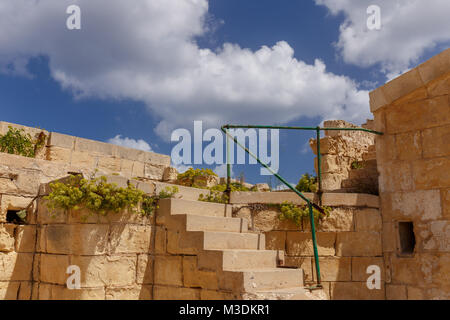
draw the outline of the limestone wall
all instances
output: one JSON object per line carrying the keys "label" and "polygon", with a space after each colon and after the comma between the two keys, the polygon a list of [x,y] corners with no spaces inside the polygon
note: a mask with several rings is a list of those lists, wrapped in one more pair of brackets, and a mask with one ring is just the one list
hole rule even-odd
{"label": "limestone wall", "polygon": [[[377,196],[362,194],[324,193],[323,198],[323,205],[332,207],[332,211],[329,217],[320,222],[317,227],[317,235],[319,258],[322,280],[325,290],[331,299],[385,299],[384,272],[384,261],[382,253],[382,230],[381,215],[379,211],[379,200]],[[305,273],[305,281],[313,285],[316,280],[315,267],[309,220],[304,220],[301,227],[297,227],[294,223],[287,221],[282,221],[278,218],[280,211],[262,206],[262,204],[277,203],[288,201],[299,204],[305,204],[297,195],[291,192],[277,193],[255,193],[237,192],[232,194],[231,201],[234,205],[234,215],[250,221],[249,228],[255,232],[264,232],[266,239],[266,248],[285,251],[285,266],[301,267]],[[369,290],[366,284],[368,276],[366,270],[369,265],[378,265],[381,270],[381,289]],[[305,194],[309,199],[313,200],[314,194]],[[246,205],[253,202],[253,210]]]}
{"label": "limestone wall", "polygon": [[9,125],[15,128],[23,129],[34,138],[39,132],[44,132],[46,136],[46,142],[44,148],[38,152],[36,159],[45,160],[57,163],[62,163],[67,166],[81,170],[97,170],[101,174],[119,173],[123,176],[129,178],[144,178],[154,180],[162,180],[165,169],[170,166],[170,157],[165,155],[117,146],[112,144],[67,135],[23,126],[5,122],[0,122],[0,134],[5,134],[8,130]]}
{"label": "limestone wall", "polygon": [[[383,250],[387,264],[386,275],[387,280],[386,291],[388,299],[450,299],[450,293],[450,112],[450,48],[439,55],[370,93],[371,110],[374,114],[376,130],[384,132],[384,136],[377,137],[376,147],[383,220]],[[404,246],[412,241],[413,251]],[[413,234],[404,226],[412,224]],[[413,237],[408,241],[407,234]]]}
{"label": "limestone wall", "polygon": [[[375,138],[374,134],[360,131],[325,131],[325,137],[320,139],[322,182],[322,187],[324,191],[356,192],[363,193],[371,193],[376,194],[378,188],[377,184],[378,174],[376,168],[374,150],[374,142]],[[324,121],[324,127],[351,128],[357,128],[357,126],[342,120]],[[316,156],[317,154],[317,143],[316,139],[310,139],[310,146]],[[316,157],[315,162],[316,173],[318,170]],[[356,168],[352,170],[352,165],[356,165]]]}

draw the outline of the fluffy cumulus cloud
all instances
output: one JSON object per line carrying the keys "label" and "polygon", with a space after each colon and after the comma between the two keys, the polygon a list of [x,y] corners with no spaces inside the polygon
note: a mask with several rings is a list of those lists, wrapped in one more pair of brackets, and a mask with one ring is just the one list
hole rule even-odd
{"label": "fluffy cumulus cloud", "polygon": [[[450,1],[446,0],[319,0],[314,0],[317,4],[326,6],[333,15],[344,13],[345,21],[340,27],[340,35],[337,46],[345,62],[364,67],[380,64],[383,71],[391,78],[416,64],[419,58],[428,50],[440,45],[449,47],[450,41]],[[367,25],[367,8],[371,5],[378,5],[381,10],[381,30],[368,30]]]}
{"label": "fluffy cumulus cloud", "polygon": [[123,137],[120,135],[116,135],[115,137],[108,140],[108,143],[130,148],[146,151],[152,151],[152,149],[150,145],[145,141],[141,139],[137,140],[125,137]]}
{"label": "fluffy cumulus cloud", "polygon": [[[195,41],[196,37],[208,34],[208,0],[147,0],[133,1],[111,0],[68,0],[48,1],[24,0],[0,0],[0,71],[27,75],[26,63],[31,57],[48,56],[51,74],[66,90],[70,90],[77,98],[91,97],[106,99],[131,99],[145,102],[161,121],[154,130],[167,141],[173,128],[192,126],[192,120],[203,120],[209,127],[227,123],[285,123],[303,116],[344,119],[358,123],[362,122],[369,116],[368,91],[358,90],[358,85],[348,77],[328,72],[324,63],[318,59],[312,64],[308,64],[294,57],[294,51],[287,42],[281,41],[252,51],[227,42],[215,50],[200,48]],[[75,3],[81,7],[82,15],[81,30],[68,31],[66,27],[66,7]]]}

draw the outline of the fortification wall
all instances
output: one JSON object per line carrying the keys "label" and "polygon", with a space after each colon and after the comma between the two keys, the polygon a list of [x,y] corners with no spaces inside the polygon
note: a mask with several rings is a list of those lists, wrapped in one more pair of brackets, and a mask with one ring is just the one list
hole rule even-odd
{"label": "fortification wall", "polygon": [[376,148],[382,209],[383,227],[383,251],[387,265],[386,272],[387,283],[386,290],[388,299],[450,299],[450,291],[450,137],[450,48],[423,64],[370,93],[371,110],[374,115],[375,129],[384,132],[383,136],[377,137]]}
{"label": "fortification wall", "polygon": [[[374,299],[381,300],[385,299],[385,290],[384,261],[382,253],[382,230],[381,215],[379,209],[379,201],[378,196],[363,194],[325,193],[323,197],[323,205],[332,208],[330,216],[321,221],[316,223],[318,250],[322,281],[325,291],[331,299],[337,300],[346,299]],[[264,232],[266,239],[266,245],[268,249],[285,251],[285,266],[303,268],[305,282],[315,285],[316,277],[311,230],[309,219],[305,219],[300,227],[290,221],[283,221],[279,219],[280,211],[263,205],[272,204],[288,201],[302,206],[305,202],[292,192],[274,193],[236,192],[231,195],[234,216],[250,220],[249,229],[254,232]],[[372,265],[379,266],[381,273],[381,288],[372,290],[368,288],[366,283],[369,276],[366,268]],[[305,193],[307,197],[313,201],[314,194]]]}

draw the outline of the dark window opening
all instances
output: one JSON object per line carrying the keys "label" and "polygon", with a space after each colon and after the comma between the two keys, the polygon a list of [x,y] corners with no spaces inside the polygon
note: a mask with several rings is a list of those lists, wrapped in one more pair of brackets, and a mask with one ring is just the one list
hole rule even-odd
{"label": "dark window opening", "polygon": [[399,232],[400,252],[402,254],[408,255],[414,253],[415,245],[416,244],[413,225],[413,222],[399,222],[398,228]]}
{"label": "dark window opening", "polygon": [[6,219],[8,223],[19,224],[25,224],[25,223],[21,217],[19,215],[20,210],[8,210],[7,212]]}

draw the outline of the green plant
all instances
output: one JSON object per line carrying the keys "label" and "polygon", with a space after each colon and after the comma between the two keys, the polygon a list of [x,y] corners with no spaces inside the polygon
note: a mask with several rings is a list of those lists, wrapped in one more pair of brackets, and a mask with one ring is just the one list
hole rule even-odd
{"label": "green plant", "polygon": [[194,178],[200,176],[202,177],[215,176],[217,177],[217,174],[215,173],[210,169],[203,169],[205,168],[197,169],[189,168],[188,170],[183,173],[179,174],[178,175],[178,181],[182,182],[183,184],[184,185],[189,186],[193,186],[194,184]]}
{"label": "green plant", "polygon": [[[280,211],[279,220],[288,220],[293,221],[299,228],[302,224],[303,219],[309,219],[310,217],[309,207],[306,205],[301,206],[293,204],[294,203],[285,201],[277,206]],[[329,216],[332,209],[329,207],[323,207],[325,214],[321,213],[321,212],[314,208],[313,209],[314,220],[319,221]]]}
{"label": "green plant", "polygon": [[179,192],[179,188],[177,186],[173,186],[171,187],[167,187],[161,191],[160,192],[158,196],[159,199],[172,198],[175,194]]}
{"label": "green plant", "polygon": [[355,162],[354,160],[351,164],[351,169],[355,169],[355,170],[364,168],[364,166],[363,162],[355,160]]}
{"label": "green plant", "polygon": [[47,137],[43,131],[41,132],[33,139],[30,134],[26,133],[23,129],[17,129],[10,126],[8,132],[4,135],[0,135],[0,152],[4,152],[12,154],[21,155],[27,157],[35,157],[37,152],[44,146]]}
{"label": "green plant", "polygon": [[205,202],[224,203],[228,203],[229,198],[227,194],[223,192],[211,190],[210,191],[208,194],[204,195],[205,194],[200,194],[198,200],[201,201]]}
{"label": "green plant", "polygon": [[301,192],[317,192],[318,187],[317,186],[317,177],[311,175],[307,173],[303,174],[298,183],[296,187],[296,189],[300,191]]}
{"label": "green plant", "polygon": [[68,210],[72,209],[77,210],[83,208],[87,209],[91,213],[95,212],[102,215],[106,215],[110,212],[118,212],[125,209],[129,210],[134,213],[148,216],[152,214],[158,199],[164,197],[164,198],[171,197],[178,191],[178,187],[164,189],[158,196],[149,196],[129,183],[126,188],[118,187],[116,184],[107,182],[107,178],[103,176],[99,178],[89,179],[84,179],[79,176],[72,175],[66,182],[59,181],[50,184],[51,191],[49,195],[44,198],[48,201],[48,207],[52,213],[57,209]]}

